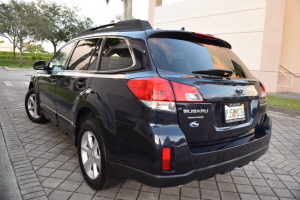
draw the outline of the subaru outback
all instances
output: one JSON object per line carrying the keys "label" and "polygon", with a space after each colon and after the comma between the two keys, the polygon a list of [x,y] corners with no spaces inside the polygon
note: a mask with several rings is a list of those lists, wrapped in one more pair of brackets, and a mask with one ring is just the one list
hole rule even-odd
{"label": "subaru outback", "polygon": [[47,64],[43,61],[36,61],[33,66],[38,71],[32,76],[25,102],[26,111],[30,120],[37,123],[50,121],[72,139],[77,147],[80,166],[85,180],[93,189],[100,190],[114,186],[126,177],[154,187],[168,187],[182,185],[194,180],[204,180],[220,173],[225,173],[259,158],[267,151],[271,134],[271,120],[266,113],[266,91],[262,83],[252,75],[245,65],[231,50],[231,46],[228,42],[210,35],[180,30],[154,30],[147,21],[137,20],[129,20],[85,30],[76,36],[61,48]]}

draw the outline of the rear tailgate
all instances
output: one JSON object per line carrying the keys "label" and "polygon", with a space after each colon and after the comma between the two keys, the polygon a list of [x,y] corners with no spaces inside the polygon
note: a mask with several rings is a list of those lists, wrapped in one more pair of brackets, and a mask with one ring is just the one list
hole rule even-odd
{"label": "rear tailgate", "polygon": [[[186,136],[189,146],[202,146],[225,142],[246,136],[254,133],[256,124],[260,120],[265,110],[258,110],[261,83],[254,77],[240,59],[228,48],[212,45],[197,42],[171,38],[149,38],[148,42],[153,62],[160,76],[171,81],[191,86],[196,87],[204,99],[204,103],[176,103],[177,107],[179,125]],[[217,75],[210,75],[198,73],[194,71],[209,70],[214,69],[229,70],[233,72],[233,75],[229,77]]]}
{"label": "rear tailgate", "polygon": [[[165,73],[160,73],[166,78],[171,81],[183,83],[189,85],[194,85],[199,90],[203,97],[205,103],[176,103],[179,123],[180,127],[186,136],[189,146],[200,146],[214,144],[223,142],[243,137],[250,134],[254,133],[256,124],[260,119],[263,113],[257,112],[258,104],[259,104],[258,97],[259,83],[256,81],[226,81],[222,80],[218,81],[205,81],[194,78],[183,78],[167,77]],[[235,94],[236,87],[244,88],[243,94]]]}

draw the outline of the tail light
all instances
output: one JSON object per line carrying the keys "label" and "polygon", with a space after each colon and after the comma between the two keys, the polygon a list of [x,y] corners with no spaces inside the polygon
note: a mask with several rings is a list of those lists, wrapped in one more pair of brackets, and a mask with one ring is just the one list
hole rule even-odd
{"label": "tail light", "polygon": [[133,79],[128,81],[127,84],[128,87],[135,96],[145,104],[153,109],[168,111],[172,112],[176,112],[175,103],[175,99],[173,93],[172,88],[168,80],[156,77],[151,77],[153,78]]}
{"label": "tail light", "polygon": [[204,102],[203,98],[197,88],[192,86],[182,84],[171,81],[166,80],[158,77],[152,77],[150,78],[132,79],[127,82],[127,86],[134,95],[146,105],[154,109],[173,112],[176,112],[175,102],[193,103],[197,103]]}
{"label": "tail light", "polygon": [[219,39],[215,37],[214,36],[200,33],[193,32],[191,33],[197,37],[208,39],[215,40]]}
{"label": "tail light", "polygon": [[260,98],[266,98],[267,94],[264,86],[263,87],[262,83],[260,89],[261,87],[261,93]]}
{"label": "tail light", "polygon": [[168,171],[166,170],[171,170],[171,148],[162,148],[162,170]]}
{"label": "tail light", "polygon": [[190,102],[196,103],[200,103],[204,102],[202,96],[196,87],[191,86],[171,81],[174,90],[176,101],[176,102],[187,103],[192,103]]}

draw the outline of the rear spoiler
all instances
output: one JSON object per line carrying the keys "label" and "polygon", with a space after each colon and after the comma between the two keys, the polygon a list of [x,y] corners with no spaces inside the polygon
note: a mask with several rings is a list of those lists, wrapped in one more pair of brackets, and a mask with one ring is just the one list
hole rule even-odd
{"label": "rear spoiler", "polygon": [[146,34],[148,35],[148,38],[169,38],[183,40],[195,42],[197,42],[205,44],[209,44],[226,48],[231,49],[231,45],[227,42],[219,38],[217,38],[211,35],[208,35],[191,32],[183,31],[182,31],[162,30],[146,30]]}

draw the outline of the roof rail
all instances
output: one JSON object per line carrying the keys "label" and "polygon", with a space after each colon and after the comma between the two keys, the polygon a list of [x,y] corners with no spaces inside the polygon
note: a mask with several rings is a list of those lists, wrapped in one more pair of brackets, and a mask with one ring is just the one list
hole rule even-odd
{"label": "roof rail", "polygon": [[99,33],[104,32],[123,31],[142,31],[150,29],[152,29],[152,27],[148,21],[137,19],[135,19],[133,20],[119,21],[119,22],[111,24],[104,25],[97,27],[88,29],[81,32],[77,35],[74,37],[78,37],[88,33]]}

